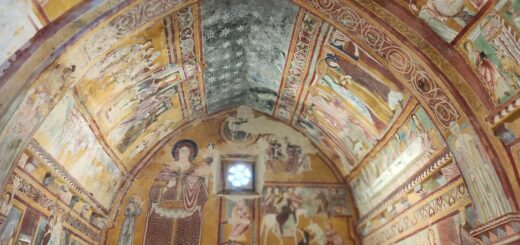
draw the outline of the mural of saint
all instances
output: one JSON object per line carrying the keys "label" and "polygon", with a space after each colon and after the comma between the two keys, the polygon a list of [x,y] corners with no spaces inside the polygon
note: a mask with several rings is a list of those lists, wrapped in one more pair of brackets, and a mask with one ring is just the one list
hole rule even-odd
{"label": "mural of saint", "polygon": [[249,229],[251,223],[252,215],[250,209],[245,200],[242,199],[237,201],[233,207],[231,212],[231,216],[228,222],[232,224],[232,231],[229,240],[233,241],[244,242],[246,241],[246,234]]}
{"label": "mural of saint", "polygon": [[[482,83],[495,102],[499,104],[504,102],[514,95],[520,88],[520,50],[520,44],[515,28],[508,19],[508,15],[506,14],[507,4],[501,10],[495,9],[495,11],[485,17],[475,29],[461,45],[461,49],[466,56],[468,63],[474,68],[476,73],[480,78]],[[504,14],[498,14],[504,12]]]}
{"label": "mural of saint", "polygon": [[174,161],[160,172],[151,188],[149,195],[151,205],[148,211],[148,216],[147,227],[145,237],[145,244],[200,244],[201,229],[203,218],[203,206],[208,199],[208,195],[206,183],[204,176],[209,175],[210,168],[206,165],[197,168],[192,162],[196,157],[198,152],[198,147],[196,143],[191,140],[185,139],[177,142],[172,149],[172,153]]}
{"label": "mural of saint", "polygon": [[478,215],[482,222],[487,222],[511,211],[511,209],[502,189],[498,177],[494,174],[495,172],[488,158],[485,154],[483,147],[475,138],[472,133],[464,132],[459,124],[453,123],[450,126],[450,130],[453,134],[452,145],[453,152],[459,166],[465,178],[471,194],[473,202],[477,209]]}
{"label": "mural of saint", "polygon": [[134,196],[129,199],[125,209],[125,218],[121,230],[119,237],[118,244],[121,245],[132,245],[134,236],[136,218],[140,215],[142,211],[141,206],[142,206],[142,202],[138,196]]}

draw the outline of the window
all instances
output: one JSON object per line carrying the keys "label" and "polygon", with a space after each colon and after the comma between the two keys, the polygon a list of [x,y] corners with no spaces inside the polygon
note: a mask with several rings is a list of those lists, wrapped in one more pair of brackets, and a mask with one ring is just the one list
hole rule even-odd
{"label": "window", "polygon": [[249,194],[255,191],[255,177],[254,164],[249,162],[235,161],[230,162],[223,163],[223,170],[222,174],[223,192],[226,194],[238,194],[245,193]]}
{"label": "window", "polygon": [[230,167],[228,172],[227,175],[227,181],[231,183],[231,185],[235,188],[243,188],[248,186],[251,182],[252,178],[252,174],[250,169],[246,165],[242,164],[237,164]]}

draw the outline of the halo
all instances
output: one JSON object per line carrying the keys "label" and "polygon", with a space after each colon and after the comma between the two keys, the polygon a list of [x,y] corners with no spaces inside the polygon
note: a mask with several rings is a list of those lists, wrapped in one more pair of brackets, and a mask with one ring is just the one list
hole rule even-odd
{"label": "halo", "polygon": [[185,146],[189,148],[192,152],[190,160],[194,160],[196,157],[198,153],[198,145],[193,141],[189,139],[183,139],[181,140],[180,140],[176,143],[175,144],[172,149],[172,155],[173,157],[176,161],[179,160],[178,153],[178,149]]}

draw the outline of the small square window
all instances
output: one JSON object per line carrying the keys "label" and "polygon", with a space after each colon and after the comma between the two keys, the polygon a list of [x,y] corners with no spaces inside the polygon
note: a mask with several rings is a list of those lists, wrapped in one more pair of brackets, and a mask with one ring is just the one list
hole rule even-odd
{"label": "small square window", "polygon": [[235,161],[223,163],[222,180],[223,186],[223,190],[224,194],[238,194],[245,193],[249,194],[255,191],[255,177],[254,164],[249,162]]}

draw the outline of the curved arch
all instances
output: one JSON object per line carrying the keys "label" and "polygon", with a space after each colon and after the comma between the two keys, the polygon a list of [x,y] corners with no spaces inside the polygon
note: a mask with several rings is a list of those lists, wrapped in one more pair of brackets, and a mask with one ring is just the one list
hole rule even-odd
{"label": "curved arch", "polygon": [[[331,116],[338,121],[345,120],[360,124],[371,122],[386,124],[366,131],[373,134],[375,149],[381,149],[391,138],[387,132],[394,132],[395,121],[403,120],[400,115],[378,117],[378,112],[384,111],[354,105],[363,102],[363,97],[349,92],[358,87],[347,87],[353,81],[340,73],[318,74],[319,59],[323,57],[327,65],[326,49],[340,48],[325,43],[331,30],[337,30],[350,38],[358,53],[350,56],[343,54],[345,63],[332,68],[341,69],[355,64],[360,56],[371,57],[374,64],[382,67],[405,87],[404,91],[423,106],[453,153],[467,182],[472,178],[489,180],[498,183],[499,198],[508,204],[506,208],[483,218],[486,222],[519,208],[518,174],[511,156],[512,144],[501,144],[495,133],[506,123],[491,121],[509,107],[515,106],[511,101],[498,105],[489,95],[474,69],[467,63],[457,46],[470,27],[465,28],[453,43],[446,43],[423,22],[417,22],[417,17],[396,0],[388,1],[351,0],[347,1],[293,0],[297,9],[294,14],[295,23],[287,54],[282,50],[285,65],[280,72],[279,91],[251,89],[244,93],[257,100],[276,94],[276,99],[270,115],[312,138],[313,134],[298,123],[312,103],[319,106],[323,101],[308,102],[316,86],[327,83],[326,76],[332,81],[339,80],[337,84],[331,83],[335,88],[347,90],[342,95],[348,97],[348,111],[363,111],[363,115]],[[169,31],[179,31],[191,37],[194,58],[184,57],[184,49],[175,54],[169,54],[170,63],[164,65],[159,72],[177,72],[179,77],[175,89],[178,95],[180,120],[163,129],[166,133],[157,136],[154,143],[144,146],[144,152],[132,157],[136,164],[122,167],[128,182],[172,136],[212,116],[207,109],[207,98],[212,96],[207,81],[210,61],[201,57],[209,54],[201,47],[206,44],[203,35],[199,1],[179,1],[158,0],[154,1],[88,2],[79,5],[40,32],[27,49],[17,53],[18,59],[9,61],[0,76],[1,95],[17,91],[16,95],[2,96],[0,146],[0,166],[13,170],[15,160],[45,119],[66,94],[73,90],[74,98],[86,115],[90,111],[76,85],[86,80],[84,75],[137,32],[144,32],[164,18],[163,26],[169,23],[166,16],[193,5],[192,26],[178,27],[164,31],[167,38]],[[341,170],[345,163],[354,169],[348,180],[352,181],[368,164],[367,157],[359,157],[342,142],[341,136],[325,132],[323,138],[330,141],[329,145],[317,145],[322,154],[341,176],[350,174]],[[464,167],[468,156],[460,152],[462,142],[475,144],[470,150],[484,153],[473,161],[483,169],[492,168],[492,174],[480,176]],[[113,144],[107,140],[113,132],[99,126],[91,126],[101,139],[104,149],[109,149],[111,157],[120,158],[125,152],[117,153]],[[493,7],[494,1],[489,1],[475,16],[472,25]],[[469,190],[473,198],[481,194],[478,186],[468,185]],[[12,171],[0,174],[0,183],[5,184]],[[125,123],[132,121],[126,117],[122,124],[105,126],[128,129]],[[86,116],[89,125],[96,121],[97,112]],[[476,205],[479,212],[486,212],[485,201]],[[158,73],[149,78],[153,83],[166,73]],[[456,125],[463,125],[467,132],[454,131]],[[183,23],[178,16],[171,19],[171,23]],[[515,109],[511,109],[506,116],[510,122]],[[215,111],[220,116],[234,109]],[[176,57],[180,67],[174,68]],[[191,101],[196,96],[199,102]],[[323,109],[321,113],[332,113]],[[126,162],[127,158],[117,161]]]}

